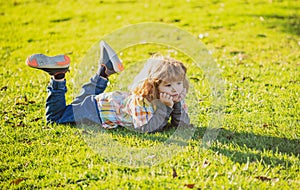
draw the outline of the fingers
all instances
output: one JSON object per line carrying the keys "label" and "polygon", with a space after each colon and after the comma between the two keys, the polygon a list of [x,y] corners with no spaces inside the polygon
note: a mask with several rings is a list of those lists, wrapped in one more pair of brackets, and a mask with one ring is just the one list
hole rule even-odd
{"label": "fingers", "polygon": [[180,95],[180,100],[183,100],[185,98],[186,94],[186,88],[184,88]]}
{"label": "fingers", "polygon": [[182,90],[181,95],[185,97],[186,95],[186,88],[183,88],[183,92]]}
{"label": "fingers", "polygon": [[167,100],[171,100],[174,98],[166,93],[160,93],[160,98],[162,98]]}
{"label": "fingers", "polygon": [[178,98],[177,102],[179,102],[185,99],[186,93],[186,88],[183,88],[182,92],[179,94],[179,98]]}
{"label": "fingers", "polygon": [[173,101],[173,97],[165,93],[160,93],[160,98],[161,102],[165,104],[170,107],[173,107],[174,102]]}

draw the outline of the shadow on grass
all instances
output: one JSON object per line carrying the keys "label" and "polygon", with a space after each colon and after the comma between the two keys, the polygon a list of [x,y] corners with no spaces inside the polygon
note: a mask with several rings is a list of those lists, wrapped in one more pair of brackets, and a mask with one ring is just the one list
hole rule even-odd
{"label": "shadow on grass", "polygon": [[285,16],[277,14],[271,14],[251,15],[246,15],[249,16],[256,17],[264,19],[267,27],[270,28],[275,28],[279,27],[283,32],[292,34],[300,36],[300,15],[299,15],[295,13],[294,14],[286,16],[285,14]]}
{"label": "shadow on grass", "polygon": [[98,125],[89,124],[87,125],[76,125],[76,128],[83,129],[83,133],[89,134],[87,133],[101,133],[114,135],[119,136],[123,138],[137,138],[141,140],[147,140],[159,142],[165,142],[173,133],[173,132],[177,129],[173,127],[169,127],[165,130],[161,132],[153,133],[139,133],[135,131],[128,129],[125,128],[120,126],[116,128],[110,129],[105,129],[98,126]]}
{"label": "shadow on grass", "polygon": [[[289,156],[293,155],[299,157],[300,153],[300,139],[291,139],[283,138],[268,136],[259,135],[252,133],[238,133],[223,129],[221,129],[217,139],[220,144],[225,145],[231,145],[240,147],[239,149],[247,148],[252,150],[252,152],[246,152],[229,150],[222,147],[214,146],[213,145],[211,149],[220,153],[230,158],[233,162],[243,163],[255,161],[261,161],[269,165],[277,165],[279,164],[285,166],[286,164],[291,165],[291,163],[284,159],[276,158],[276,155],[286,154]],[[264,153],[267,152],[271,151],[271,153]],[[252,153],[256,151],[258,153]]]}
{"label": "shadow on grass", "polygon": [[[286,159],[280,158],[276,155],[286,154],[289,156],[293,155],[299,157],[300,153],[300,139],[291,139],[268,136],[254,134],[245,132],[239,133],[228,130],[221,128],[223,129],[219,129],[219,133],[216,141],[221,144],[220,146],[216,145],[211,146],[210,149],[214,151],[218,152],[234,161],[240,163],[244,163],[256,161],[260,161],[266,164],[273,166],[280,165],[285,166],[289,166],[293,164]],[[97,132],[102,132],[116,135],[120,137],[127,138],[138,139],[142,141],[165,142],[174,133],[175,129],[174,127],[169,127],[165,131],[152,134],[143,134],[132,131],[125,128],[120,127],[112,130],[106,130],[102,129]],[[207,127],[197,127],[193,139],[195,140],[202,139],[206,131]],[[223,148],[226,146],[232,147],[236,147],[234,148],[239,150],[230,150],[227,148]],[[244,148],[251,149],[251,152],[244,152],[242,151]]]}

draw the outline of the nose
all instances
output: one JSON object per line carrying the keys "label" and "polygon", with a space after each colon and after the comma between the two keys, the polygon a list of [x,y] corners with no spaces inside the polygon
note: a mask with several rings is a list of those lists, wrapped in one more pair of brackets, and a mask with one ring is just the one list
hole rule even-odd
{"label": "nose", "polygon": [[176,87],[172,85],[172,92],[177,92],[178,94],[178,89],[176,89]]}

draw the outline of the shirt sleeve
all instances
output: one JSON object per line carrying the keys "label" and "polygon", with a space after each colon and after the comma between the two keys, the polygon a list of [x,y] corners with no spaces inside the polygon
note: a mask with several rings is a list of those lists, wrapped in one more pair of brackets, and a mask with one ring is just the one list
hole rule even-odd
{"label": "shirt sleeve", "polygon": [[187,107],[184,101],[179,102],[175,103],[173,107],[173,111],[171,113],[171,125],[176,126],[178,126],[180,123],[185,124],[190,124],[190,120],[187,111]]}
{"label": "shirt sleeve", "polygon": [[156,108],[156,109],[150,120],[149,119],[148,123],[136,129],[136,131],[143,133],[150,133],[160,131],[166,126],[170,117],[171,113],[173,110],[173,109],[167,106],[160,101],[158,100],[157,100],[153,102],[155,104]]}
{"label": "shirt sleeve", "polygon": [[150,102],[145,103],[145,101],[138,101],[138,99],[132,99],[130,110],[133,122],[134,130],[138,132],[144,133],[148,133],[155,132],[160,130],[167,125],[169,119],[172,111],[174,110],[164,104],[159,100],[154,100],[149,106]]}

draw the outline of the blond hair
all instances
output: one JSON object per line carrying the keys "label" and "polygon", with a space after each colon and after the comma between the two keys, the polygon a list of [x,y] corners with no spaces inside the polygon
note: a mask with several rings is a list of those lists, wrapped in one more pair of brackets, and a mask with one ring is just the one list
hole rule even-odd
{"label": "blond hair", "polygon": [[183,81],[183,85],[185,89],[186,87],[186,92],[188,92],[189,86],[188,79],[187,81],[186,74],[187,70],[183,63],[175,59],[168,57],[164,57],[157,54],[153,56],[146,62],[149,67],[147,74],[145,73],[147,75],[145,80],[134,88],[133,93],[141,96],[149,101],[151,101],[155,99],[159,99],[159,94],[158,87],[162,82],[179,81]]}

